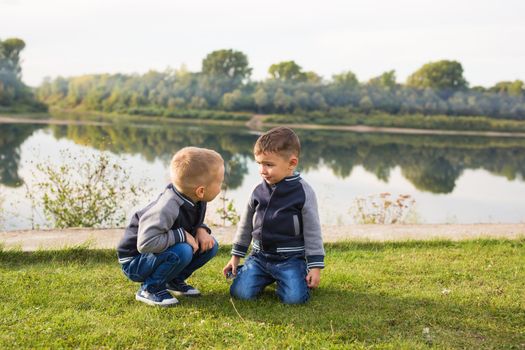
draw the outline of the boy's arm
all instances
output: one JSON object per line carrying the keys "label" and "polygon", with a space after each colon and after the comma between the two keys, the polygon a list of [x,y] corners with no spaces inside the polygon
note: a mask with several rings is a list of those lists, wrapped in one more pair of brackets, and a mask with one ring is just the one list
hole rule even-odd
{"label": "boy's arm", "polygon": [[253,223],[254,210],[252,196],[251,196],[238,224],[236,234],[234,238],[231,252],[232,256],[230,260],[223,269],[223,273],[226,277],[230,271],[235,277],[237,273],[237,266],[239,265],[240,259],[245,257],[252,239]]}
{"label": "boy's arm", "polygon": [[208,234],[211,234],[212,232],[210,228],[204,223],[202,223],[196,227],[198,228],[202,228],[206,230]]}
{"label": "boy's arm", "polygon": [[241,258],[237,256],[233,255],[230,260],[223,269],[223,275],[226,277],[228,277],[228,273],[231,272],[233,276],[236,276],[237,274],[237,268],[239,264]]}
{"label": "boy's arm", "polygon": [[244,212],[238,225],[235,237],[234,237],[231,254],[234,256],[240,257],[242,258],[246,256],[249,247],[252,239],[253,223],[253,216],[255,211],[253,206],[252,195],[248,202]]}
{"label": "boy's arm", "polygon": [[324,255],[325,255],[322,236],[316,196],[313,190],[306,182],[302,181],[303,187],[305,194],[305,202],[302,211],[303,227],[303,231],[305,246],[305,251],[307,263],[307,267],[310,269],[317,268],[321,269],[324,268]]}
{"label": "boy's arm", "polygon": [[319,286],[321,269],[319,268],[311,268],[308,272],[307,276],[306,277],[307,286],[310,288],[316,288]]}
{"label": "boy's arm", "polygon": [[140,253],[158,253],[164,251],[169,247],[177,243],[186,242],[186,232],[182,227],[174,229],[172,227],[179,214],[180,206],[174,198],[164,193],[155,204],[142,215],[139,221],[138,227],[137,248]]}

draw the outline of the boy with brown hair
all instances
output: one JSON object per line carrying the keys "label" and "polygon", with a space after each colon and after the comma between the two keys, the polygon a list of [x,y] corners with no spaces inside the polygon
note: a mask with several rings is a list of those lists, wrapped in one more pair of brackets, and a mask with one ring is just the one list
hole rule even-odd
{"label": "boy with brown hair", "polygon": [[[255,299],[270,283],[277,282],[276,293],[282,302],[288,304],[304,303],[309,299],[310,293],[309,288],[317,288],[320,282],[320,271],[324,266],[324,251],[315,192],[295,171],[298,164],[300,149],[299,139],[292,129],[285,127],[277,127],[260,136],[254,147],[254,155],[264,182],[255,187],[237,230],[232,249],[232,257],[223,270],[224,275],[232,274],[235,278],[230,288],[230,295],[240,299]],[[253,251],[242,267],[238,269],[240,258],[245,257],[251,242]]]}
{"label": "boy with brown hair", "polygon": [[170,167],[171,182],[155,201],[149,204],[143,209],[134,214],[117,249],[119,261],[126,276],[134,282],[140,282],[141,286],[136,294],[136,299],[149,305],[172,306],[178,303],[177,299],[171,295],[169,291],[180,295],[197,296],[201,293],[195,288],[185,283],[185,279],[215,256],[218,250],[218,243],[211,235],[211,231],[204,223],[207,202],[212,200],[219,194],[224,177],[224,161],[218,153],[212,150],[194,147],[185,147],[177,152],[172,158]]}

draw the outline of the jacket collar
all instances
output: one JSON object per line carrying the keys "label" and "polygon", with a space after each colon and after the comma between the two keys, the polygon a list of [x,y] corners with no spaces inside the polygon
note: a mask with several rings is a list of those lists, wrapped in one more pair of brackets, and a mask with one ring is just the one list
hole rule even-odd
{"label": "jacket collar", "polygon": [[168,185],[168,187],[173,191],[180,200],[181,201],[180,203],[181,205],[185,203],[186,204],[191,205],[189,206],[194,207],[195,205],[195,203],[185,195],[177,190],[173,184]]}
{"label": "jacket collar", "polygon": [[285,177],[279,182],[275,184],[271,185],[267,183],[263,179],[263,183],[269,188],[272,189],[272,190],[278,186],[286,186],[286,184],[293,183],[301,179],[300,173],[296,172],[293,175]]}
{"label": "jacket collar", "polygon": [[300,179],[300,173],[296,172],[292,175],[284,178],[281,182],[287,182],[296,181]]}

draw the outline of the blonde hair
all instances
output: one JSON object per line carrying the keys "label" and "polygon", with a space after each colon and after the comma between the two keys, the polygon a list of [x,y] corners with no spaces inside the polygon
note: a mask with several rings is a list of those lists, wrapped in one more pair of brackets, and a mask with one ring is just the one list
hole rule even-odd
{"label": "blonde hair", "polygon": [[276,153],[286,158],[294,155],[299,157],[301,148],[299,139],[293,130],[287,127],[277,127],[268,131],[259,137],[254,146],[253,154],[258,155],[262,153]]}
{"label": "blonde hair", "polygon": [[187,194],[193,191],[198,187],[202,185],[206,186],[214,180],[218,174],[218,172],[224,164],[223,159],[220,154],[213,150],[195,147],[185,147],[176,152],[171,161],[170,168],[171,182],[178,188]]}

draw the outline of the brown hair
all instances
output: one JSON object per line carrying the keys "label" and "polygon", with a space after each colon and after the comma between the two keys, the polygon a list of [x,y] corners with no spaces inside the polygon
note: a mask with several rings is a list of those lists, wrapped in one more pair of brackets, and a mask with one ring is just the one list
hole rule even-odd
{"label": "brown hair", "polygon": [[176,152],[171,161],[170,168],[171,181],[181,190],[188,193],[193,191],[198,187],[202,185],[207,185],[214,180],[217,175],[219,170],[224,163],[223,159],[220,154],[215,151],[209,149],[194,147],[185,147]]}
{"label": "brown hair", "polygon": [[293,155],[299,157],[301,148],[299,138],[291,128],[285,127],[277,127],[268,131],[259,137],[254,146],[254,154],[257,155],[263,153],[276,153],[284,157],[289,157]]}

